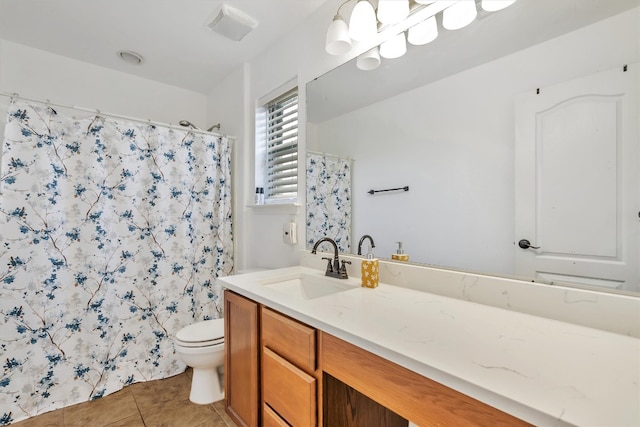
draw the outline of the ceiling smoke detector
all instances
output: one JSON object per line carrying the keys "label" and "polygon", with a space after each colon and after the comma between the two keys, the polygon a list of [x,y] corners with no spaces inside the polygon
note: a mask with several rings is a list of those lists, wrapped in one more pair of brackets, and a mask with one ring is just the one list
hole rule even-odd
{"label": "ceiling smoke detector", "polygon": [[122,50],[118,52],[118,56],[123,60],[126,62],[134,65],[138,65],[142,63],[143,59],[143,57],[139,54],[132,51]]}
{"label": "ceiling smoke detector", "polygon": [[207,25],[210,29],[234,41],[240,41],[250,32],[258,26],[258,21],[240,11],[225,4],[222,4],[221,9],[214,19],[210,21]]}

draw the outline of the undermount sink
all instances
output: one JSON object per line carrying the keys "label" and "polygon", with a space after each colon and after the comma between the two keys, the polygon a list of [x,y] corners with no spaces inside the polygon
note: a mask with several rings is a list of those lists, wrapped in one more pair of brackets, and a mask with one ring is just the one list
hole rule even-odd
{"label": "undermount sink", "polygon": [[318,276],[301,273],[276,278],[262,283],[267,288],[296,297],[308,300],[318,298],[352,289],[360,286],[352,280],[346,279],[336,279],[323,276]]}

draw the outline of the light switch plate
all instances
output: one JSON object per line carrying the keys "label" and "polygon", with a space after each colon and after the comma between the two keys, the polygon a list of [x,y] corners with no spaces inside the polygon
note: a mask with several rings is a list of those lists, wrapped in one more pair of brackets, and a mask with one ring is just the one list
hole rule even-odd
{"label": "light switch plate", "polygon": [[289,244],[296,244],[297,242],[297,227],[295,222],[288,222],[283,225],[283,242]]}

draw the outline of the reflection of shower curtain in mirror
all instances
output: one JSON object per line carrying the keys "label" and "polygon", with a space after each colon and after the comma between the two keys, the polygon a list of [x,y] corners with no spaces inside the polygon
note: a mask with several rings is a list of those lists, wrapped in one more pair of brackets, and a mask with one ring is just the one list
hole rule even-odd
{"label": "reflection of shower curtain in mirror", "polygon": [[306,245],[309,250],[316,241],[323,237],[329,237],[335,240],[341,253],[349,253],[351,246],[351,160],[330,155],[312,153],[308,153],[306,168],[307,189],[306,200]]}
{"label": "reflection of shower curtain in mirror", "polygon": [[163,378],[182,372],[186,368],[174,352],[172,337],[178,329],[195,321],[221,317],[221,290],[215,278],[232,273],[232,253],[230,179],[230,144],[228,138],[97,116],[84,119],[68,118],[47,106],[13,102],[9,109],[2,155],[0,190],[0,358],[4,367],[0,374],[0,425],[65,406],[101,397],[134,382]]}

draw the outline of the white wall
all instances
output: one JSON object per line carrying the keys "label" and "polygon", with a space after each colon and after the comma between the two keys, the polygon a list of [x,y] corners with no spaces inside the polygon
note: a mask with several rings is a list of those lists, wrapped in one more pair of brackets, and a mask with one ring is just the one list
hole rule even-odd
{"label": "white wall", "polygon": [[[638,61],[638,45],[628,40],[638,40],[638,20],[640,12],[636,9],[550,41],[423,87],[386,101],[396,112],[382,114],[383,104],[376,105],[332,121],[330,128],[321,125],[312,130],[321,142],[332,141],[334,146],[310,147],[359,159],[363,153],[356,151],[354,140],[366,140],[369,145],[368,155],[378,163],[369,169],[365,168],[354,179],[354,197],[364,198],[362,193],[372,187],[381,187],[410,185],[413,190],[393,199],[362,200],[354,199],[354,207],[367,213],[354,222],[354,239],[369,231],[368,222],[387,217],[387,232],[373,237],[383,245],[377,254],[388,258],[396,240],[408,241],[418,229],[428,232],[422,246],[405,247],[409,254],[439,265],[457,265],[469,269],[510,274],[513,267],[513,102],[516,94],[576,77]],[[331,19],[331,9],[324,7],[293,34],[250,64],[252,72],[248,90],[250,99],[256,99],[297,74],[301,91],[308,82],[347,58],[335,59],[322,50],[327,22]],[[246,262],[248,266],[278,267],[297,263],[297,255],[281,242],[280,230],[288,215],[260,215],[253,212],[248,217],[253,229],[248,239],[252,246]],[[398,125],[398,120],[410,111],[423,111],[421,117]],[[304,207],[297,216],[300,232],[304,232]],[[354,125],[359,120],[370,126],[368,131],[356,130]],[[455,232],[444,231],[443,220],[456,225]],[[252,182],[244,184],[245,198],[251,196]],[[481,179],[482,191],[467,190]],[[408,167],[410,159],[420,159],[420,167]],[[313,142],[302,137],[300,144],[304,148]],[[453,120],[449,113],[454,110],[461,120]],[[409,149],[396,149],[402,143],[410,144]],[[407,223],[418,212],[419,220]]]}
{"label": "white wall", "polygon": [[247,136],[250,134],[252,111],[247,108],[250,104],[247,99],[247,93],[249,69],[248,65],[244,65],[230,75],[208,94],[207,101],[207,112],[208,122],[213,124],[218,123],[222,124],[219,132],[236,137],[232,147],[232,186],[235,259],[234,263],[236,271],[244,269],[247,264],[248,249],[245,243],[251,235],[250,230],[251,222],[247,220],[247,209],[244,197],[243,185],[253,182],[252,164],[253,166],[252,149],[253,139]]}
{"label": "white wall", "polygon": [[[331,21],[338,5],[333,1],[327,1],[306,21],[301,23],[294,31],[257,57],[236,73],[243,74],[245,81],[242,94],[235,94],[243,97],[245,113],[243,124],[244,137],[241,144],[244,158],[241,165],[245,170],[239,172],[244,180],[235,182],[236,210],[236,244],[237,252],[236,265],[237,269],[274,268],[298,264],[299,249],[304,247],[304,206],[297,209],[275,210],[267,207],[247,208],[252,203],[255,192],[253,166],[255,137],[254,118],[257,99],[264,97],[293,79],[298,81],[300,94],[299,99],[301,106],[299,116],[299,143],[304,153],[306,125],[305,120],[305,86],[307,82],[338,65],[346,59],[326,55],[324,51],[324,39],[327,26]],[[298,225],[298,232],[302,233],[297,245],[290,245],[283,242],[282,235],[282,226],[293,219]],[[299,175],[300,190],[304,194],[304,174],[302,169]]]}
{"label": "white wall", "polygon": [[[0,92],[18,93],[24,97],[41,100],[49,100],[53,103],[96,109],[105,112],[159,122],[176,124],[182,119],[186,119],[201,127],[205,127],[206,109],[206,97],[202,94],[86,63],[36,49],[5,40],[0,40]],[[0,97],[0,114],[4,116],[8,102],[7,97]]]}

